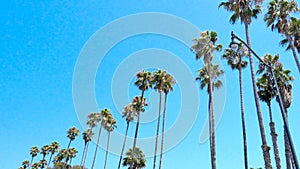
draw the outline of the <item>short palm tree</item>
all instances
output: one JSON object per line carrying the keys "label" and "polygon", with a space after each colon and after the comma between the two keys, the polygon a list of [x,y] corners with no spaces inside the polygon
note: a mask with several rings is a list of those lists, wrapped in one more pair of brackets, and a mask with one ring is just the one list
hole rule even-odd
{"label": "short palm tree", "polygon": [[162,167],[162,161],[164,145],[164,135],[165,129],[166,113],[167,97],[170,91],[173,91],[173,86],[175,83],[174,77],[169,74],[165,74],[167,75],[163,76],[162,84],[162,88],[164,93],[164,108],[163,113],[162,128],[162,132],[161,147],[160,158],[159,169],[163,168]]}
{"label": "short palm tree", "polygon": [[[237,23],[235,22],[240,19],[241,23],[243,23],[245,27],[245,31],[247,44],[251,49],[250,34],[249,27],[251,23],[253,18],[256,19],[261,12],[263,0],[229,0],[225,2],[222,2],[219,6],[219,7],[223,6],[225,10],[233,13],[229,21],[233,24]],[[253,88],[253,92],[256,106],[257,114],[262,142],[262,146],[261,146],[263,153],[264,160],[266,169],[271,169],[272,167],[270,155],[270,148],[267,144],[267,141],[263,122],[263,118],[260,107],[259,97],[257,91],[254,64],[252,54],[250,51],[249,56],[249,61],[250,65],[251,77]]]}
{"label": "short palm tree", "polygon": [[128,166],[128,169],[130,169],[132,164],[133,164],[133,169],[141,169],[145,167],[146,167],[146,161],[145,156],[142,150],[141,150],[137,147],[136,147],[134,152],[131,150],[133,149],[129,149],[127,153],[126,151],[126,156],[127,157],[123,158],[123,166]]}
{"label": "short palm tree", "polygon": [[108,156],[108,152],[110,140],[110,135],[112,131],[115,131],[113,130],[117,127],[116,125],[116,121],[113,117],[112,114],[109,114],[107,117],[107,121],[106,119],[104,125],[103,123],[104,128],[108,133],[108,137],[106,151],[104,166],[104,169],[106,169],[106,167]]}
{"label": "short palm tree", "polygon": [[[275,122],[274,124],[273,118],[271,104],[271,100],[277,95],[276,92],[273,81],[271,81],[269,68],[267,68],[262,64],[264,63],[260,63],[259,67],[260,69],[256,72],[262,74],[263,73],[261,77],[257,80],[258,91],[259,97],[263,102],[266,102],[269,110],[270,123],[269,123],[271,134],[275,159],[277,169],[281,168],[279,152],[278,147],[277,139],[277,135],[275,127]],[[282,65],[281,64],[278,59],[279,59],[279,55],[275,55],[274,57],[270,54],[268,54],[264,56],[264,61],[267,63],[271,63],[272,68],[276,70],[278,65]]]}
{"label": "short palm tree", "polygon": [[158,139],[160,127],[160,121],[161,113],[162,101],[163,83],[164,76],[166,75],[166,71],[158,70],[154,72],[152,76],[153,76],[152,81],[153,79],[152,83],[154,86],[155,92],[156,90],[159,94],[159,105],[158,114],[156,136],[155,146],[154,155],[153,169],[157,168],[156,167],[156,158],[158,146]]}
{"label": "short palm tree", "polygon": [[84,169],[84,163],[85,163],[84,161],[86,156],[88,144],[92,139],[94,135],[94,134],[91,129],[87,129],[87,130],[83,132],[84,147],[82,157],[80,167],[81,165]]}
{"label": "short palm tree", "polygon": [[130,104],[126,105],[123,109],[123,113],[122,111],[123,116],[122,117],[126,119],[126,128],[123,144],[121,151],[120,157],[118,165],[118,169],[120,169],[121,165],[121,162],[122,160],[125,147],[127,138],[129,126],[130,126],[130,121],[131,123],[134,119],[134,118],[137,114],[135,110],[133,108],[132,104]]}
{"label": "short palm tree", "polygon": [[222,56],[224,58],[227,60],[227,64],[234,70],[238,70],[239,74],[239,80],[240,96],[241,116],[242,125],[243,141],[244,159],[244,163],[245,169],[248,169],[248,160],[247,145],[246,126],[244,108],[244,99],[243,95],[242,78],[242,69],[246,68],[248,63],[248,62],[242,59],[248,54],[247,51],[244,46],[240,43],[235,46],[235,50],[234,47],[227,48]]}
{"label": "short palm tree", "polygon": [[38,147],[35,146],[31,148],[30,153],[31,157],[31,161],[29,166],[32,166],[33,164],[33,160],[36,155],[37,157],[37,155],[40,151]]}
{"label": "short palm tree", "polygon": [[31,166],[32,169],[38,169],[39,167],[39,163],[35,162],[37,163],[33,163]]}
{"label": "short palm tree", "polygon": [[51,143],[49,148],[50,154],[51,152],[50,156],[47,166],[48,168],[51,162],[52,158],[52,157],[55,153],[59,151],[59,146],[58,142],[55,141]]}
{"label": "short palm tree", "polygon": [[22,167],[25,169],[26,169],[30,168],[30,164],[29,160],[26,160],[22,162]]}
{"label": "short palm tree", "polygon": [[48,163],[47,160],[43,159],[42,158],[39,162],[39,166],[41,169],[45,168],[45,167],[47,164]]}
{"label": "short palm tree", "polygon": [[292,19],[291,14],[297,12],[299,12],[300,10],[297,5],[297,3],[293,0],[288,1],[286,0],[273,0],[269,2],[267,14],[266,12],[264,19],[267,24],[268,27],[271,27],[272,32],[274,29],[276,30],[286,38],[280,43],[283,44],[289,43],[288,44],[287,50],[291,49],[297,66],[299,73],[300,71],[300,63],[297,54],[296,49],[293,42],[293,36],[296,36],[290,31],[291,17]]}
{"label": "short palm tree", "polygon": [[[142,91],[140,102],[136,105],[135,105],[138,111],[137,112],[137,120],[134,137],[133,146],[133,152],[135,152],[135,149],[137,141],[139,127],[140,121],[140,113],[142,110],[144,105],[143,101],[145,100],[144,97],[144,92],[150,88],[152,87],[152,77],[150,72],[148,71],[141,71],[136,74],[137,79],[135,83],[135,84],[138,88],[138,89]],[[133,160],[131,166],[130,164],[130,169],[133,169]]]}
{"label": "short palm tree", "polygon": [[205,32],[201,32],[200,37],[196,39],[194,39],[194,44],[191,49],[195,54],[196,56],[196,60],[201,59],[203,58],[204,66],[199,70],[198,71],[198,77],[195,79],[200,81],[200,88],[203,89],[206,85],[209,96],[208,110],[209,118],[209,125],[210,141],[211,161],[212,169],[216,169],[216,159],[215,136],[214,113],[213,98],[213,94],[214,88],[218,88],[221,87],[222,83],[218,78],[219,76],[223,74],[223,70],[219,70],[218,65],[213,65],[212,62],[213,56],[213,52],[222,50],[222,45],[220,44],[216,44],[218,38],[217,37],[217,33],[215,32],[203,31]]}
{"label": "short palm tree", "polygon": [[70,167],[72,163],[72,159],[74,159],[77,155],[78,151],[73,147],[69,149],[68,148],[67,157],[69,159],[66,160],[66,164],[69,160],[69,162]]}

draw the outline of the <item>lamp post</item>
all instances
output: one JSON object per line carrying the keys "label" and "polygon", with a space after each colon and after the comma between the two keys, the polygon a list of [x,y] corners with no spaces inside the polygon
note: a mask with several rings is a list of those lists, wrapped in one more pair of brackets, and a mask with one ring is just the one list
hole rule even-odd
{"label": "lamp post", "polygon": [[248,44],[246,43],[240,38],[233,33],[235,32],[231,32],[231,39],[232,41],[230,45],[233,44],[235,44],[234,40],[236,39],[246,46],[250,51],[252,53],[253,53],[256,58],[268,68],[271,74],[272,79],[275,86],[276,91],[278,99],[279,106],[281,111],[282,119],[283,117],[284,128],[286,132],[288,137],[288,141],[291,149],[292,157],[292,158],[294,161],[296,169],[299,169],[299,166],[297,158],[296,151],[294,147],[290,131],[288,126],[286,114],[286,111],[283,105],[282,99],[278,85],[277,80],[274,74],[273,69],[270,63],[267,63],[262,60],[253,50],[254,49],[250,48]]}

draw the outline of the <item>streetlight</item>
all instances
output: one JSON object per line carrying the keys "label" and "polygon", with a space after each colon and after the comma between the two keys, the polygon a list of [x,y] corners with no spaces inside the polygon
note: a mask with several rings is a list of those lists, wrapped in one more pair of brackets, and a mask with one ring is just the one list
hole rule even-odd
{"label": "streetlight", "polygon": [[267,63],[262,60],[249,46],[247,43],[246,43],[240,38],[233,33],[235,32],[231,32],[231,37],[232,43],[231,41],[230,45],[235,44],[237,43],[233,41],[236,39],[246,46],[250,51],[252,53],[253,53],[256,58],[267,67],[268,67],[272,77],[273,82],[275,86],[278,99],[279,106],[281,111],[282,119],[283,117],[284,128],[287,133],[289,145],[290,145],[292,156],[292,158],[294,161],[296,169],[299,169],[299,166],[295,149],[293,143],[290,131],[288,126],[286,114],[285,108],[284,108],[281,95],[280,96],[280,91],[278,85],[277,80],[274,74],[273,69],[270,63]]}

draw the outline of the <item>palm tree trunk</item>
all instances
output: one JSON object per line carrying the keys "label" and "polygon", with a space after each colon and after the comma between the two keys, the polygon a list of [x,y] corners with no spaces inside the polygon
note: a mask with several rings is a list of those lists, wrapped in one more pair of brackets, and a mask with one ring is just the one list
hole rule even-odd
{"label": "palm tree trunk", "polygon": [[[134,154],[137,140],[139,126],[140,120],[140,110],[136,113],[138,113],[137,118],[137,122],[136,126],[134,139],[132,151],[132,156],[131,154],[132,159],[130,163],[130,169],[133,169],[134,162],[133,155]],[[139,104],[143,104],[142,101],[143,103],[144,91],[143,89],[141,97],[141,103]]]}
{"label": "palm tree trunk", "polygon": [[[290,149],[289,142],[286,130],[285,129],[284,127],[284,137],[285,149],[286,165],[287,169],[291,169],[291,160],[290,151],[291,153]],[[286,117],[288,120],[288,115],[286,112]]]}
{"label": "palm tree trunk", "polygon": [[119,161],[118,165],[118,169],[120,169],[122,159],[125,147],[128,133],[128,129],[129,129],[130,122],[127,122],[126,130],[123,144],[121,152]]}
{"label": "palm tree trunk", "polygon": [[244,161],[245,169],[248,169],[248,160],[247,145],[246,128],[245,120],[244,105],[243,91],[242,84],[242,70],[243,69],[239,68],[239,80],[240,92],[240,96],[241,112],[242,128],[243,137],[243,141],[244,157]]}
{"label": "palm tree trunk", "polygon": [[273,122],[272,115],[272,110],[270,102],[267,103],[269,109],[270,123],[269,123],[271,134],[273,146],[276,165],[277,169],[281,169],[280,159],[278,146],[277,141],[277,134],[275,128],[275,123]]}
{"label": "palm tree trunk", "polygon": [[51,162],[51,161],[53,154],[52,152],[51,154],[47,165],[47,169],[48,168]]}
{"label": "palm tree trunk", "polygon": [[162,167],[162,159],[163,155],[164,143],[164,136],[165,128],[166,114],[166,110],[167,98],[167,94],[165,94],[164,107],[163,114],[162,129],[162,134],[161,147],[160,158],[159,169],[163,168]]}
{"label": "palm tree trunk", "polygon": [[158,146],[158,140],[160,125],[161,108],[162,93],[160,90],[159,95],[159,107],[158,118],[157,125],[156,138],[155,145],[154,158],[153,169],[157,168],[156,167],[156,158]]}
{"label": "palm tree trunk", "polygon": [[32,168],[33,159],[34,157],[32,155],[31,161],[29,165],[29,169]]}
{"label": "palm tree trunk", "polygon": [[300,74],[300,64],[297,54],[295,47],[293,44],[293,43],[292,39],[290,35],[286,35],[289,42],[289,44],[291,47],[292,52],[297,66],[299,72]]}
{"label": "palm tree trunk", "polygon": [[108,156],[108,151],[110,140],[110,133],[112,132],[108,132],[108,137],[106,150],[105,161],[104,165],[104,169],[106,169],[106,167]]}
{"label": "palm tree trunk", "polygon": [[84,147],[81,161],[80,166],[82,166],[84,159],[87,145],[87,143],[86,141]]}
{"label": "palm tree trunk", "polygon": [[101,124],[100,129],[98,135],[96,147],[93,160],[91,169],[94,169],[94,167],[96,159],[98,148],[100,141],[100,137],[102,129],[102,125]]}
{"label": "palm tree trunk", "polygon": [[63,169],[65,169],[67,165],[68,155],[68,151],[72,141],[70,138],[70,140],[67,147],[66,151],[66,155],[65,164],[63,165]]}
{"label": "palm tree trunk", "polygon": [[[252,55],[253,54],[249,53],[250,66],[251,72],[251,76],[252,80],[253,90],[255,101],[257,111],[257,115],[259,124],[260,131],[262,142],[262,146],[261,146],[263,153],[264,160],[266,169],[272,169],[271,160],[269,150],[270,152],[270,148],[267,144],[267,143],[264,126],[263,121],[263,119],[260,107],[259,98],[258,96],[256,82],[254,70],[254,65]],[[245,24],[245,30],[247,43],[250,48],[251,48],[249,30],[249,25],[247,24]]]}
{"label": "palm tree trunk", "polygon": [[86,157],[87,159],[87,154],[89,146],[89,142],[88,141],[87,146],[85,152],[84,161],[83,159],[82,169],[86,168],[85,167]]}

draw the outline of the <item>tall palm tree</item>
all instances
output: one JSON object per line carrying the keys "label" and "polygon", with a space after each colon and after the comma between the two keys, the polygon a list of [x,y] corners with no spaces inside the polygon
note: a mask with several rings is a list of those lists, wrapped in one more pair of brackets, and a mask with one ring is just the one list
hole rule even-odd
{"label": "tall palm tree", "polygon": [[299,72],[300,74],[300,63],[297,54],[296,49],[293,42],[293,35],[291,31],[289,29],[291,21],[291,16],[290,16],[292,13],[299,12],[300,9],[298,8],[297,3],[293,0],[288,1],[286,0],[271,0],[273,1],[269,2],[268,8],[268,12],[266,13],[264,17],[264,21],[266,22],[268,27],[272,26],[271,27],[272,32],[275,29],[286,38],[280,43],[284,44],[288,43],[288,47],[287,50],[291,49]]}
{"label": "tall palm tree", "polygon": [[37,155],[40,151],[38,147],[36,146],[35,146],[30,149],[31,161],[29,166],[32,166],[34,157],[37,156]]}
{"label": "tall palm tree", "polygon": [[[233,25],[239,18],[241,21],[241,23],[243,23],[245,27],[245,30],[247,45],[251,48],[250,36],[249,27],[252,21],[252,18],[257,18],[258,14],[261,13],[261,7],[263,0],[228,0],[230,1],[222,2],[219,6],[219,7],[223,6],[227,11],[232,12],[234,14],[230,17],[230,21]],[[260,107],[259,96],[258,97],[256,82],[254,65],[253,58],[251,53],[249,53],[249,61],[250,65],[251,77],[253,88],[253,92],[256,106],[257,114],[262,142],[262,146],[261,146],[263,153],[264,160],[266,169],[271,169],[272,167],[270,155],[270,148],[267,144],[267,140],[266,138],[262,115]]]}
{"label": "tall palm tree", "polygon": [[[140,97],[140,102],[136,106],[138,111],[137,112],[137,120],[135,132],[133,144],[133,152],[135,152],[136,143],[137,143],[138,132],[140,121],[140,114],[144,106],[144,92],[150,88],[152,87],[152,77],[150,72],[148,71],[143,71],[145,70],[138,72],[136,75],[137,79],[135,83],[135,84],[138,88],[138,89],[142,91],[141,98]],[[130,169],[133,169],[133,162],[132,160],[130,167]]]}
{"label": "tall palm tree", "polygon": [[[271,56],[271,55],[267,55],[263,58],[265,62],[270,63],[273,68],[274,73],[275,77],[277,80],[281,96],[283,99],[283,105],[286,110],[291,104],[292,93],[291,92],[292,86],[291,82],[294,78],[290,74],[291,70],[286,70],[284,69],[282,64],[278,61],[279,59],[279,54],[274,57]],[[288,140],[286,131],[284,132],[285,144],[285,151],[286,161],[286,165],[288,169],[291,168],[291,161],[294,166],[293,160],[290,155],[291,152],[290,147]],[[259,73],[265,72],[263,71],[268,69],[263,65],[263,64],[260,64],[258,72]],[[267,77],[268,74],[264,75]],[[287,113],[286,116],[287,118]]]}
{"label": "tall palm tree", "polygon": [[157,123],[156,138],[155,145],[154,156],[153,169],[157,168],[156,167],[156,158],[158,146],[158,140],[160,125],[161,109],[162,105],[162,101],[163,83],[163,79],[166,74],[166,71],[158,70],[154,72],[153,73],[153,77],[152,82],[154,86],[154,88],[159,94],[159,103],[158,118]]}
{"label": "tall palm tree", "polygon": [[243,88],[242,85],[242,69],[246,68],[248,62],[243,60],[243,57],[247,56],[247,49],[246,51],[244,47],[241,43],[236,46],[236,49],[231,48],[227,48],[222,56],[222,57],[226,59],[228,64],[233,70],[236,69],[238,70],[239,74],[239,81],[240,95],[241,115],[242,126],[243,140],[244,160],[245,169],[248,169],[248,160],[247,145],[246,126],[244,108]]}
{"label": "tall palm tree", "polygon": [[52,157],[55,153],[59,151],[59,146],[58,142],[54,141],[50,144],[50,150],[49,150],[51,154],[50,155],[49,161],[48,162],[47,166],[48,168],[51,162]]}
{"label": "tall palm tree", "polygon": [[50,150],[50,146],[49,145],[45,145],[41,148],[41,152],[40,153],[42,154],[43,158],[41,159],[45,159],[46,155],[48,155]]}
{"label": "tall palm tree", "polygon": [[106,167],[108,156],[108,152],[110,140],[110,135],[112,131],[115,131],[113,130],[117,127],[116,125],[116,121],[113,117],[112,114],[109,114],[108,118],[105,122],[104,127],[108,133],[108,137],[106,151],[104,166],[104,169],[106,169]]}
{"label": "tall palm tree", "polygon": [[164,106],[163,115],[162,128],[162,132],[161,147],[160,158],[159,169],[163,168],[162,167],[162,161],[164,145],[164,135],[165,129],[166,113],[167,97],[170,91],[173,91],[173,86],[175,83],[174,77],[169,74],[165,74],[167,75],[163,76],[162,85],[164,87],[162,87],[164,94]]}
{"label": "tall palm tree", "polygon": [[107,116],[110,112],[110,110],[106,108],[104,110],[103,108],[99,114],[98,112],[95,118],[97,122],[101,122],[102,124],[100,126],[99,132],[98,134],[96,148],[94,154],[92,165],[91,169],[94,169],[94,167],[96,159],[98,148],[100,142],[100,138],[102,130],[103,125],[102,125],[107,118]]}
{"label": "tall palm tree", "polygon": [[130,122],[132,122],[133,121],[135,116],[137,115],[135,110],[133,108],[132,104],[130,104],[126,105],[123,109],[123,113],[122,111],[123,117],[122,115],[123,119],[125,116],[126,122],[126,128],[123,144],[121,152],[119,161],[118,165],[118,169],[120,169],[121,165],[121,162],[122,160],[125,147],[128,133],[129,125],[130,127]]}
{"label": "tall palm tree", "polygon": [[82,166],[84,168],[83,162],[85,159],[85,155],[87,152],[87,148],[88,144],[92,139],[94,135],[94,134],[91,129],[87,129],[87,130],[83,132],[84,148],[81,161],[80,166]]}
{"label": "tall palm tree", "polygon": [[[75,140],[75,139],[78,135],[79,134],[79,130],[75,127],[70,127],[72,128],[69,128],[67,132],[67,136],[70,140],[66,149],[66,152],[70,152],[68,151],[72,141]],[[70,154],[68,153],[66,153],[65,164],[67,164],[67,160],[69,159],[68,155]],[[65,169],[66,165],[63,167]]]}
{"label": "tall palm tree", "polygon": [[131,168],[136,169],[141,169],[145,167],[146,167],[146,159],[144,154],[142,150],[141,150],[137,147],[136,146],[135,151],[132,151],[132,149],[130,149],[126,152],[126,156],[127,157],[123,158],[123,166],[129,166],[128,169],[130,169],[133,162],[133,167]]}
{"label": "tall palm tree", "polygon": [[[273,81],[269,78],[270,74],[269,69],[264,66],[263,63],[260,63],[258,72],[256,73],[263,73],[263,75],[259,78],[258,78],[257,82],[259,98],[264,102],[266,102],[269,110],[270,123],[269,124],[271,133],[270,133],[272,138],[273,148],[275,159],[277,169],[281,169],[280,159],[277,141],[277,135],[275,127],[275,123],[273,122],[273,118],[271,105],[271,101],[275,96],[276,98],[276,90],[274,87]],[[279,59],[279,55],[275,55],[274,57],[270,54],[268,54],[264,56],[264,61],[267,63],[271,63],[271,66],[276,70],[277,65],[281,65],[281,63],[277,60]]]}
{"label": "tall palm tree", "polygon": [[196,55],[196,60],[203,58],[204,64],[203,68],[201,68],[198,72],[199,76],[195,79],[200,81],[200,86],[202,90],[206,85],[209,96],[208,110],[209,118],[210,147],[211,155],[211,161],[212,169],[216,169],[216,153],[215,132],[214,117],[213,94],[213,89],[216,88],[220,87],[222,84],[222,82],[216,78],[222,74],[223,74],[223,71],[218,69],[218,65],[213,65],[212,62],[213,57],[212,55],[214,51],[219,51],[223,48],[221,44],[216,44],[217,40],[217,33],[215,32],[203,31],[205,32],[201,32],[200,37],[196,39],[194,39],[194,44],[191,49]]}
{"label": "tall palm tree", "polygon": [[[90,112],[92,113],[88,114],[88,119],[86,123],[90,128],[93,133],[93,129],[100,123],[101,119],[101,113],[95,112]],[[85,166],[85,164],[88,152],[89,144],[91,142],[88,142],[87,145],[85,152],[84,159],[82,165],[83,166]],[[99,131],[98,138],[99,141],[99,137],[101,133],[101,131]],[[95,160],[95,158],[93,161],[94,164]],[[97,143],[96,147],[98,145]]]}

